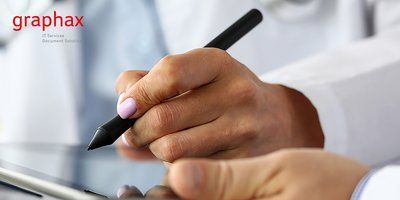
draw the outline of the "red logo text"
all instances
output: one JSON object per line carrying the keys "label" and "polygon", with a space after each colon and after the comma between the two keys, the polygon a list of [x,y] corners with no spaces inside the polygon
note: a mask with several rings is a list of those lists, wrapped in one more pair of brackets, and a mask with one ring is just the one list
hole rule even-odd
{"label": "red logo text", "polygon": [[56,11],[53,11],[53,15],[51,16],[14,16],[13,21],[13,30],[15,31],[19,31],[24,27],[30,26],[34,27],[38,27],[42,29],[44,32],[46,28],[51,26],[58,27],[58,26],[63,27],[63,26],[68,27],[84,27],[83,18],[83,16],[59,16]]}

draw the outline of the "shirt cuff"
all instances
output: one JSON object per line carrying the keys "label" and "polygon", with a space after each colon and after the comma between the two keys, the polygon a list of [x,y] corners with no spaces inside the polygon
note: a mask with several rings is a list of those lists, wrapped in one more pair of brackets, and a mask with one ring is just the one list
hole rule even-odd
{"label": "shirt cuff", "polygon": [[353,194],[351,200],[382,200],[380,199],[389,200],[396,200],[400,199],[400,166],[388,166],[378,170],[374,170],[369,173],[360,181]]}
{"label": "shirt cuff", "polygon": [[351,197],[351,200],[360,200],[361,195],[365,187],[369,180],[378,170],[379,169],[374,169],[370,171],[360,180],[360,181],[356,187]]}

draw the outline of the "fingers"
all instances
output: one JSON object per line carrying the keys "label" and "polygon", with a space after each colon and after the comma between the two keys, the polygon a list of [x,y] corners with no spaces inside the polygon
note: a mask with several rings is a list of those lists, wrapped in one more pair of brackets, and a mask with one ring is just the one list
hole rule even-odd
{"label": "fingers", "polygon": [[209,49],[196,49],[183,54],[165,57],[159,62],[155,66],[149,73],[126,91],[126,96],[121,100],[123,101],[128,98],[131,98],[135,100],[137,111],[133,114],[132,118],[136,118],[143,115],[150,108],[170,98],[207,84],[215,80],[223,69],[223,66],[229,65],[232,59],[226,52],[221,50],[207,48]]}
{"label": "fingers", "polygon": [[[219,120],[220,124],[212,126],[212,129],[205,130],[200,134],[212,134],[213,138],[219,135],[221,137],[228,136],[225,138],[214,140],[218,141],[223,141],[227,142],[229,137],[237,141],[241,140],[246,141],[255,137],[257,132],[259,132],[260,127],[256,122],[260,119],[253,113],[244,113],[246,106],[245,102],[254,101],[248,93],[252,94],[254,89],[246,89],[246,93],[240,92],[237,89],[249,84],[239,80],[229,84],[230,80],[229,79],[210,84],[186,93],[157,105],[152,108],[136,121],[135,125],[125,135],[128,141],[138,147],[148,145],[157,139],[167,135],[209,123],[222,116],[224,116],[223,120]],[[196,143],[196,141],[187,141],[192,142]]]}
{"label": "fingers", "polygon": [[[123,142],[120,138],[117,142],[117,150],[118,154],[125,158],[135,160],[154,160],[156,157],[151,152],[148,147],[142,148],[136,148],[130,145],[126,142]],[[123,138],[123,137],[124,136],[120,137]]]}
{"label": "fingers", "polygon": [[221,117],[209,123],[178,132],[166,135],[156,140],[149,145],[151,152],[158,158],[168,162],[172,162],[183,157],[206,157],[220,151],[234,148],[240,143],[244,143],[246,140],[242,137],[238,135],[235,136],[236,127],[231,125],[229,119]]}
{"label": "fingers", "polygon": [[147,71],[135,70],[128,70],[130,71],[126,71],[120,74],[116,81],[116,92],[119,96],[122,92],[127,91],[125,90],[133,85],[142,78],[148,73]]}
{"label": "fingers", "polygon": [[211,122],[222,115],[232,101],[228,99],[223,99],[219,97],[223,95],[219,92],[224,89],[221,83],[220,85],[208,85],[184,94],[178,97],[162,103],[155,106],[146,112],[143,116],[138,119],[133,127],[131,133],[134,135],[128,135],[125,137],[137,146],[144,146],[165,135]]}
{"label": "fingers", "polygon": [[[249,150],[254,148],[246,148],[246,145],[250,145],[253,140],[256,139],[257,126],[253,124],[257,121],[248,115],[239,113],[241,111],[234,111],[220,117],[215,120],[205,124],[169,134],[163,136],[150,143],[149,147],[153,154],[158,158],[165,161],[172,162],[183,157],[205,157],[214,156],[215,153],[220,152],[227,152],[224,158],[243,157],[248,157],[255,154]],[[125,134],[128,141],[135,141],[135,133]],[[234,149],[241,150],[234,155]],[[240,149],[239,146],[244,148]]]}
{"label": "fingers", "polygon": [[142,193],[137,187],[133,186],[124,185],[118,189],[117,194],[118,199],[141,199],[145,197],[147,199],[177,199],[177,197],[175,193],[169,188],[164,186],[158,185],[155,186],[148,190],[144,196]]}
{"label": "fingers", "polygon": [[147,191],[145,195],[146,199],[177,199],[177,197],[175,193],[169,188],[164,186],[158,185],[151,188],[151,189]]}
{"label": "fingers", "polygon": [[129,88],[142,78],[147,74],[147,71],[140,71],[130,70],[132,71],[127,71],[123,73],[117,78],[116,85],[116,91],[119,97],[118,99],[117,108],[118,113],[123,119],[127,118],[133,114],[136,110],[136,102],[131,98],[126,99],[126,94],[125,92],[127,88]]}
{"label": "fingers", "polygon": [[225,161],[215,161],[200,159],[190,159],[178,161],[171,165],[168,178],[171,187],[177,195],[185,199],[248,199],[269,198],[273,196],[261,189],[267,186],[267,182],[277,173],[278,169],[274,167],[269,167],[270,163],[266,156],[256,158],[248,159]]}
{"label": "fingers", "polygon": [[133,186],[124,185],[118,189],[117,194],[118,199],[139,198],[144,197],[142,193],[137,187]]}

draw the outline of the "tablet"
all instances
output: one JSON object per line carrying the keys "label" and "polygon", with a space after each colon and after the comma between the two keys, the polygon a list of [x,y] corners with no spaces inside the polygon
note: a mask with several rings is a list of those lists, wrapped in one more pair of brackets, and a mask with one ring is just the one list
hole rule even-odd
{"label": "tablet", "polygon": [[73,184],[67,183],[59,179],[45,175],[45,174],[3,161],[0,161],[0,179],[2,184],[25,193],[27,193],[38,197],[42,197],[42,194],[50,195],[50,196],[63,199],[97,199],[105,197],[107,196],[96,195],[87,191],[84,187],[77,187]]}
{"label": "tablet", "polygon": [[86,151],[86,146],[74,145],[37,144],[33,143],[16,143],[12,144],[0,144],[0,181],[34,193],[48,195],[59,198],[66,199],[81,199],[116,198],[118,189],[126,185],[137,187],[144,194],[149,190],[160,183],[164,175],[165,171],[163,164],[158,161],[134,161],[125,159],[119,155],[114,147],[108,147],[92,151]]}

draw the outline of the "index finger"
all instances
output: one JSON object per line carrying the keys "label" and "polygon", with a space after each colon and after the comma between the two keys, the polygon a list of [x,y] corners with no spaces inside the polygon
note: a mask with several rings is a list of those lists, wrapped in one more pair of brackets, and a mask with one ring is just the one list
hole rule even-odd
{"label": "index finger", "polygon": [[135,118],[139,117],[152,107],[164,101],[176,96],[210,83],[217,79],[223,70],[225,65],[229,65],[232,59],[225,51],[213,48],[204,48],[193,50],[183,54],[165,57],[159,62],[155,66],[148,74],[127,90],[125,96],[121,101],[130,98],[134,99],[136,104],[136,111],[131,118]]}
{"label": "index finger", "polygon": [[144,77],[148,72],[149,71],[137,70],[129,70],[121,73],[118,77],[115,83],[115,89],[117,94],[119,95],[124,92],[125,92],[127,88],[131,87],[133,85],[138,81]]}

